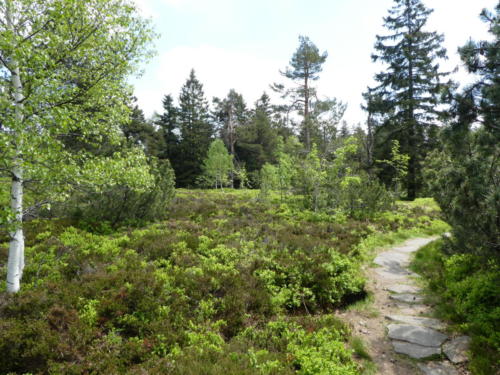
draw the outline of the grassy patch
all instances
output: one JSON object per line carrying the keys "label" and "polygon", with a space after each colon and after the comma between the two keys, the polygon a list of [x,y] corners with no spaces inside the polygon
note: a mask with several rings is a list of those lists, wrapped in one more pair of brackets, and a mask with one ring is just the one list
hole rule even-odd
{"label": "grassy patch", "polygon": [[380,313],[373,305],[374,299],[373,294],[367,293],[365,297],[347,306],[345,310],[352,311],[356,311],[360,313],[360,314],[369,318],[373,318],[378,317]]}

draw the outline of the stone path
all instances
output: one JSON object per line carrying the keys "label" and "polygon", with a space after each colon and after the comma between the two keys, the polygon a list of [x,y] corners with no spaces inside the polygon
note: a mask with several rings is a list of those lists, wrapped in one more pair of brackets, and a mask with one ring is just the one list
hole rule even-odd
{"label": "stone path", "polygon": [[433,238],[425,239],[420,238],[407,241],[401,245],[379,254],[373,262],[378,266],[374,271],[377,276],[375,288],[384,291],[388,296],[378,294],[379,296],[387,297],[389,314],[384,315],[388,337],[391,341],[393,350],[397,353],[405,355],[418,361],[416,372],[409,372],[408,375],[417,374],[419,370],[426,375],[451,375],[468,374],[463,365],[467,360],[467,352],[470,339],[466,336],[450,337],[446,330],[444,322],[425,316],[431,314],[431,307],[424,304],[424,299],[416,282],[417,275],[409,270],[408,267],[412,253],[433,240]]}

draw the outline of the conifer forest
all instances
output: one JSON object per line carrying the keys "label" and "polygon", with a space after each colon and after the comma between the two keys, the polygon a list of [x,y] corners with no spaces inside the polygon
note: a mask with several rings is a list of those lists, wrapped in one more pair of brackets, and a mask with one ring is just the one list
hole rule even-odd
{"label": "conifer forest", "polygon": [[[325,96],[325,72],[338,53],[302,32],[307,25],[294,25],[295,34],[285,36],[295,44],[278,69],[268,66],[277,79],[263,84],[259,98],[251,98],[242,87],[233,87],[220,97],[211,97],[198,68],[207,61],[193,61],[180,89],[166,86],[154,113],[146,112],[134,86],[163,49],[157,26],[163,22],[160,15],[148,16],[139,5],[155,0],[0,0],[0,375],[74,374],[269,375],[500,375],[500,3],[467,16],[481,25],[484,35],[469,34],[454,51],[444,47],[449,36],[429,22],[434,12],[431,0],[387,0],[380,31],[369,31],[372,49],[362,50],[375,73],[360,92],[359,123],[345,119],[353,105],[343,96]],[[208,0],[157,0],[165,9],[187,6],[208,8]],[[257,64],[249,63],[239,74],[259,82]],[[262,13],[254,22],[256,35],[268,19]],[[223,3],[251,8],[261,4],[234,0]],[[456,56],[461,72],[447,68],[450,56]],[[279,0],[284,15],[296,2]],[[380,7],[382,3],[362,0],[359,7],[367,6]],[[453,21],[464,30],[469,30],[466,19]],[[177,31],[181,37],[191,37],[188,28]],[[347,34],[331,38],[356,38]]]}

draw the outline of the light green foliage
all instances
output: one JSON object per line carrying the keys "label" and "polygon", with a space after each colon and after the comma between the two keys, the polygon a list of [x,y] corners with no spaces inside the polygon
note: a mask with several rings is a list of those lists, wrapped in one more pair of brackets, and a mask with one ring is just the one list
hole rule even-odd
{"label": "light green foliage", "polygon": [[99,301],[94,299],[86,301],[82,298],[81,301],[81,307],[79,312],[79,316],[82,321],[90,326],[93,326],[97,321],[98,314],[96,309],[97,305],[98,307]]}
{"label": "light green foliage", "polygon": [[203,164],[203,179],[208,186],[212,186],[216,189],[225,186],[229,183],[229,173],[234,170],[233,159],[227,150],[222,140],[218,139],[212,142],[209,147],[207,156]]}
{"label": "light green foliage", "polygon": [[26,223],[27,242],[24,286],[19,295],[6,298],[0,309],[0,367],[8,372],[57,373],[161,373],[187,375],[231,373],[280,375],[325,373],[360,374],[366,363],[356,364],[348,329],[329,313],[365,296],[360,268],[369,239],[378,235],[431,226],[438,214],[426,200],[424,209],[415,203],[398,205],[397,211],[369,219],[357,220],[342,214],[333,215],[304,209],[301,198],[280,203],[279,193],[264,201],[258,199],[258,192],[250,190],[184,190],[180,189],[166,219],[139,229],[125,228],[104,234],[91,233],[61,220],[37,220]]}
{"label": "light green foliage", "polygon": [[264,199],[268,197],[271,191],[276,189],[279,185],[279,181],[277,168],[274,165],[266,163],[262,168],[260,172],[260,197]]}
{"label": "light green foliage", "polygon": [[394,176],[392,182],[394,191],[397,197],[399,197],[403,182],[408,173],[409,155],[400,153],[400,144],[398,140],[392,140],[391,154],[391,158],[388,160],[381,160],[376,162],[383,163],[393,168],[394,172]]}
{"label": "light green foliage", "polygon": [[27,186],[39,194],[35,207],[66,199],[70,191],[82,183],[100,188],[124,180],[135,190],[149,188],[152,178],[144,162],[146,157],[138,150],[117,152],[110,158],[99,158],[82,147],[78,150],[68,147],[67,140],[72,137],[80,142],[96,148],[105,138],[109,144],[119,145],[122,135],[119,124],[125,122],[129,113],[126,103],[130,93],[126,80],[143,58],[149,54],[149,47],[153,34],[148,23],[139,17],[132,2],[125,0],[92,0],[83,2],[76,0],[5,0],[0,5],[0,68],[2,75],[0,82],[0,115],[1,119],[0,144],[2,155],[0,162],[0,175],[11,178],[12,191],[10,215],[5,207],[0,222],[9,221],[11,232],[11,245],[9,249],[8,291],[15,292],[19,291],[24,261],[22,224],[26,208],[23,199],[23,189]]}
{"label": "light green foliage", "polygon": [[139,224],[149,221],[164,218],[168,213],[168,208],[175,194],[175,186],[174,173],[168,160],[159,160],[155,158],[151,158],[141,166],[143,172],[149,173],[147,190],[140,181],[130,184],[117,175],[112,184],[103,184],[96,189],[88,185],[80,184],[80,189],[71,195],[69,199],[54,207],[53,211],[62,217],[67,216],[74,220],[78,221],[80,226],[85,226],[104,233],[108,229],[125,224]]}
{"label": "light green foliage", "polygon": [[450,243],[443,239],[429,244],[418,251],[412,264],[413,269],[424,276],[430,296],[435,303],[438,314],[442,317],[453,322],[457,329],[472,336],[472,343],[471,347],[472,355],[470,368],[474,374],[483,375],[494,373],[498,365],[500,345],[500,336],[497,328],[500,323],[500,287],[499,278],[500,270],[498,265],[493,259],[489,261],[486,268],[480,256],[472,254],[456,254],[448,257]]}
{"label": "light green foliage", "polygon": [[[129,92],[123,81],[148,51],[149,43],[153,35],[148,25],[138,17],[133,6],[126,2],[94,0],[85,2],[75,1],[41,1],[9,0],[1,7],[2,15],[9,3],[14,21],[14,31],[0,28],[0,50],[5,62],[12,58],[20,67],[25,100],[21,121],[15,118],[12,111],[13,105],[8,96],[0,96],[0,107],[3,129],[10,129],[0,133],[0,146],[5,153],[2,159],[2,170],[11,170],[15,154],[30,155],[21,162],[25,172],[25,179],[40,181],[46,189],[54,190],[58,197],[70,186],[67,181],[95,182],[99,186],[118,178],[143,189],[151,181],[147,169],[134,167],[143,164],[143,155],[137,152],[115,154],[112,158],[96,159],[83,152],[75,154],[65,148],[63,135],[73,132],[81,135],[81,139],[97,143],[104,134],[112,142],[119,142],[120,134],[117,124],[127,119],[128,111],[124,103]],[[2,81],[5,90],[10,93],[12,89],[7,81]],[[28,18],[32,21],[21,23],[22,17]]]}
{"label": "light green foliage", "polygon": [[316,145],[313,145],[311,150],[298,166],[295,175],[296,181],[294,185],[298,188],[298,192],[304,197],[304,206],[309,209],[316,211],[320,208],[321,204],[320,200],[321,200],[322,189],[326,178],[326,173],[321,163]]}
{"label": "light green foliage", "polygon": [[349,137],[344,142],[335,152],[332,160],[321,158],[315,145],[313,145],[312,150],[303,157],[296,153],[283,152],[288,148],[293,150],[294,146],[286,145],[278,147],[278,163],[275,167],[266,166],[265,174],[273,177],[267,180],[274,181],[263,186],[265,190],[275,189],[280,190],[281,201],[295,199],[289,194],[302,198],[304,208],[316,211],[324,211],[330,213],[343,212],[352,217],[369,217],[376,213],[390,208],[392,201],[392,197],[380,183],[370,178],[353,159],[358,149],[358,141],[353,137]]}

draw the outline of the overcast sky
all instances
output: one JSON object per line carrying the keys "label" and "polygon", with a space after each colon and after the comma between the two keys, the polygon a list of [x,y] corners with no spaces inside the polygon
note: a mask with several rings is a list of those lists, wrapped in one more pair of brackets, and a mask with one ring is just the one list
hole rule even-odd
{"label": "overcast sky", "polygon": [[[307,35],[323,51],[327,51],[329,55],[318,82],[318,92],[320,96],[335,97],[349,104],[344,118],[349,124],[364,123],[366,115],[360,108],[362,100],[361,94],[368,85],[373,85],[373,75],[382,68],[372,63],[370,58],[375,40],[375,35],[388,33],[381,24],[394,0],[135,0],[144,15],[151,18],[160,37],[156,42],[157,56],[142,66],[144,73],[141,77],[132,80],[139,106],[149,116],[162,110],[161,102],[164,95],[171,94],[176,98],[190,71],[194,68],[209,100],[214,96],[224,97],[232,87],[243,95],[250,107],[264,91],[270,92],[269,85],[274,82],[286,82],[285,78],[280,76],[279,70],[284,70],[297,47],[299,35]],[[456,47],[463,45],[469,38],[482,39],[488,37],[486,25],[479,20],[479,14],[482,8],[493,9],[498,0],[424,0],[425,5],[436,10],[430,17],[427,30],[444,33],[449,59],[443,66],[449,70],[460,64]],[[455,79],[463,82],[466,76],[459,72]]]}

